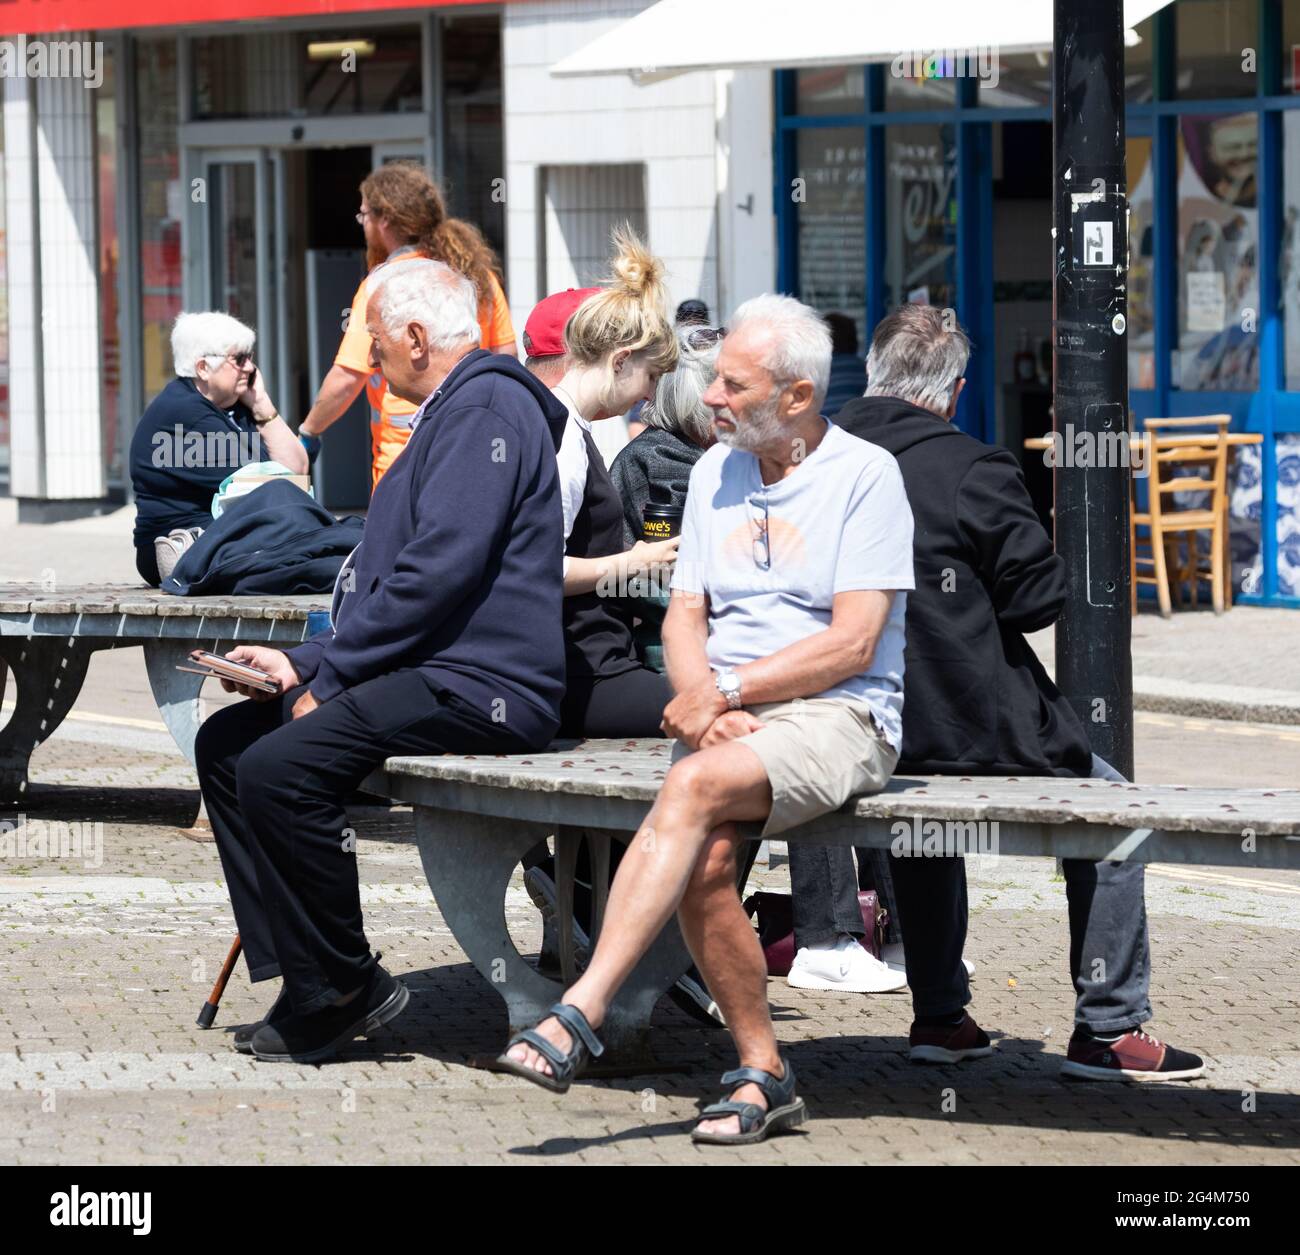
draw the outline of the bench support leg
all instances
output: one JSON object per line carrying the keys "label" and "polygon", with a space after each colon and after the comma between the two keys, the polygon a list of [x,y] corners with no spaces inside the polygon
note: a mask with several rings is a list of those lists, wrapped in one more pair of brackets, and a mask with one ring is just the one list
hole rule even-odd
{"label": "bench support leg", "polygon": [[[424,870],[442,915],[469,959],[506,1003],[512,1033],[534,1026],[561,996],[566,984],[543,977],[520,955],[508,933],[504,906],[507,887],[522,857],[549,834],[547,825],[416,807],[416,833]],[[657,1001],[690,966],[690,958],[675,921],[671,920],[617,996],[599,1033],[608,1050],[595,1072],[649,1070],[660,1066],[651,1061],[647,1048],[651,1013]],[[631,834],[587,829],[597,869],[607,868],[610,839],[627,840]],[[567,896],[571,904],[572,879]]]}
{"label": "bench support leg", "polygon": [[191,651],[198,645],[222,654],[232,647],[230,643],[218,641],[210,644],[189,639],[158,639],[143,642],[143,648],[148,678],[158,710],[178,747],[192,766],[195,762],[194,745],[201,719],[200,693],[205,676],[176,670],[177,665],[188,662]]}
{"label": "bench support leg", "polygon": [[0,731],[0,801],[20,801],[28,787],[28,768],[32,752],[54,732],[73,705],[82,688],[92,647],[78,638],[0,637],[0,656],[12,674],[16,687],[15,708],[9,721]]}

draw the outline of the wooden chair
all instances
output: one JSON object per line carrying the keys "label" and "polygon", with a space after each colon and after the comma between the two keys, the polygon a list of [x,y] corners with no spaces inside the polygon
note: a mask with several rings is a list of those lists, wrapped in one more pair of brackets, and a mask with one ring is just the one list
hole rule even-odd
{"label": "wooden chair", "polygon": [[[1203,466],[1207,474],[1212,474],[1216,435],[1227,432],[1231,424],[1231,416],[1227,414],[1148,419],[1145,424],[1147,430],[1185,438],[1203,437],[1208,452]],[[1200,565],[1195,533],[1188,533],[1180,539],[1186,551],[1174,575],[1173,589],[1175,604],[1181,608],[1183,585],[1190,585],[1191,604],[1194,608],[1199,602],[1199,581],[1211,579],[1209,567]],[[1234,593],[1232,581],[1230,535],[1229,494],[1226,490],[1222,495],[1223,594],[1225,608],[1232,608]],[[1195,465],[1195,460],[1188,458],[1187,466]]]}
{"label": "wooden chair", "polygon": [[[1210,580],[1212,603],[1216,614],[1223,612],[1228,581],[1226,533],[1227,521],[1226,465],[1228,416],[1220,415],[1197,419],[1147,420],[1148,431],[1135,439],[1142,442],[1143,463],[1148,471],[1148,510],[1131,512],[1131,572],[1135,610],[1138,583],[1155,584],[1162,617],[1171,615],[1171,588],[1176,591],[1181,606],[1181,584],[1191,580],[1195,605],[1196,581],[1204,577]],[[1207,509],[1180,509],[1168,498],[1185,491],[1210,491],[1211,499]],[[1210,557],[1208,569],[1202,567],[1195,540],[1200,531],[1210,532]],[[1150,556],[1139,555],[1138,527],[1147,528]],[[1156,433],[1171,426],[1179,433],[1163,437]],[[1199,439],[1188,440],[1194,427],[1200,427]],[[1186,543],[1188,557],[1181,557],[1179,546]],[[1179,470],[1195,470],[1195,475],[1176,474]],[[1150,574],[1138,567],[1150,565]]]}

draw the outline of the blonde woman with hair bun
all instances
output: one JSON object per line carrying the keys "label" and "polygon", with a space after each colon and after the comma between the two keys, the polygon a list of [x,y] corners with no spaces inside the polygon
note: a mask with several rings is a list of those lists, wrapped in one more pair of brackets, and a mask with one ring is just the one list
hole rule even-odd
{"label": "blonde woman with hair bun", "polygon": [[[551,389],[569,410],[558,458],[565,533],[563,618],[567,675],[559,736],[566,737],[660,738],[663,712],[672,695],[666,676],[644,665],[636,655],[630,616],[618,604],[635,578],[651,576],[665,591],[680,539],[625,545],[623,503],[592,436],[592,425],[625,413],[639,401],[653,399],[659,377],[676,369],[679,340],[669,310],[663,264],[627,226],[614,229],[610,276],[570,314],[564,330],[566,372]],[[543,845],[530,856],[524,884],[544,912],[556,902],[553,865]],[[693,970],[670,992],[677,1004],[708,1023],[718,1022],[709,1010],[713,1001]],[[590,923],[590,868],[584,856],[579,862],[575,917],[580,928]]]}
{"label": "blonde woman with hair bun", "polygon": [[560,736],[623,737],[659,736],[663,709],[670,698],[666,677],[642,665],[634,649],[630,619],[616,604],[635,578],[665,572],[675,558],[678,539],[624,546],[622,502],[592,436],[592,425],[627,412],[636,402],[653,397],[659,376],[675,368],[679,347],[669,309],[663,264],[627,226],[615,228],[609,277],[570,315],[564,330],[566,370],[552,390],[569,410],[558,458],[565,528],[564,621],[568,680]]}

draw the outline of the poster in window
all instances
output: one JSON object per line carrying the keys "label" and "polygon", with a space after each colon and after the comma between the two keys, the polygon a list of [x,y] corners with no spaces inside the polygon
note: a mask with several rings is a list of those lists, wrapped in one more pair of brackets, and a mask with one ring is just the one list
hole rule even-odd
{"label": "poster in window", "polygon": [[1258,211],[1255,199],[1258,140],[1257,116],[1253,113],[1215,116],[1186,116],[1180,119],[1179,222],[1180,346],[1178,384],[1185,390],[1254,391],[1258,385]]}

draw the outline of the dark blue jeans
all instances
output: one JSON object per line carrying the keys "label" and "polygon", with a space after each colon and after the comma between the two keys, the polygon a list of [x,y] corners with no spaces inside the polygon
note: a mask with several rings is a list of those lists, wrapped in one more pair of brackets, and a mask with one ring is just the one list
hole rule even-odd
{"label": "dark blue jeans", "polygon": [[[1149,999],[1150,957],[1144,894],[1144,864],[1063,860],[1070,930],[1070,974],[1076,993],[1075,1023],[1100,1034],[1135,1028],[1154,1016]],[[972,1000],[962,959],[969,915],[964,861],[956,858],[888,858],[871,862],[887,862],[891,887],[878,872],[875,885],[883,903],[906,932],[905,956],[915,1015],[955,1014]],[[862,936],[852,855],[848,847],[813,847],[791,842],[790,855],[796,946],[826,944],[841,932]],[[1092,778],[1121,781],[1125,778],[1094,754]]]}
{"label": "dark blue jeans", "polygon": [[890,858],[887,851],[864,848],[856,850],[857,868],[854,863],[854,851],[848,847],[812,846],[796,841],[789,844],[789,856],[795,948],[830,946],[841,934],[863,938],[864,930],[857,894],[860,887],[876,890],[880,904],[888,913],[885,939],[886,945],[902,941],[902,933],[894,898]]}

